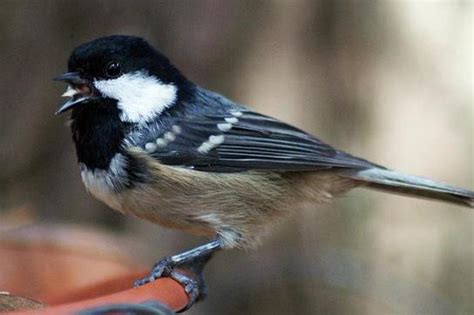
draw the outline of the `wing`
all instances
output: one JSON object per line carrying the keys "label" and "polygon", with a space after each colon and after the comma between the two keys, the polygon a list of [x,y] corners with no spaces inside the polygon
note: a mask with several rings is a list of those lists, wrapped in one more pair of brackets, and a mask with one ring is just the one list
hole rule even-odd
{"label": "wing", "polygon": [[163,117],[159,126],[150,126],[146,136],[142,136],[140,141],[135,141],[135,145],[142,147],[154,158],[164,164],[171,165],[177,165],[202,171],[217,172],[235,172],[249,170],[267,170],[298,171],[337,168],[357,168],[362,169],[377,166],[369,162],[334,149],[321,141],[294,127],[270,117],[259,114],[249,110],[239,107],[211,114],[189,113],[185,115],[178,115]]}

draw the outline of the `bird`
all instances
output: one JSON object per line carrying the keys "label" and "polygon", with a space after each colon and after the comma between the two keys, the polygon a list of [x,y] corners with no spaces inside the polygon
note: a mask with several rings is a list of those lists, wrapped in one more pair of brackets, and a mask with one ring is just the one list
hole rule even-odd
{"label": "bird", "polygon": [[[182,284],[191,298],[188,307],[205,295],[201,270],[214,252],[223,249],[252,249],[258,246],[274,225],[308,204],[315,205],[328,202],[353,188],[361,187],[447,202],[474,208],[474,192],[424,178],[403,174],[334,148],[315,137],[289,124],[257,112],[224,96],[201,87],[187,78],[166,57],[143,38],[125,35],[114,35],[94,39],[75,48],[69,58],[67,72],[54,79],[67,83],[68,87],[63,96],[69,98],[55,114],[70,112],[70,127],[83,183],[93,196],[115,210],[147,220],[160,225],[208,237],[208,242],[190,250],[163,258],[154,266],[149,276],[136,282],[138,286],[165,276],[171,276]],[[199,273],[199,278],[192,278],[183,268]]]}

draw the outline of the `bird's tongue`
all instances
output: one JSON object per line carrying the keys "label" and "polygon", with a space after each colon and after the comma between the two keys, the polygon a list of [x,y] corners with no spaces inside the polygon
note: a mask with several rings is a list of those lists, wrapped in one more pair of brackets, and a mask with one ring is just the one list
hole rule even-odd
{"label": "bird's tongue", "polygon": [[64,97],[75,98],[83,96],[90,96],[92,95],[92,91],[90,87],[86,84],[81,84],[83,85],[70,85],[68,86],[66,91],[60,96]]}

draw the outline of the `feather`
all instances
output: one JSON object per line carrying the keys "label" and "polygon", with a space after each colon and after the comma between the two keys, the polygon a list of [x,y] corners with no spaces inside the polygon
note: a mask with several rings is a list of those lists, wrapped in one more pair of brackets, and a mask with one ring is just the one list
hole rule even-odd
{"label": "feather", "polygon": [[[196,97],[191,101],[178,105],[148,124],[145,130],[131,136],[131,143],[147,150],[152,157],[166,165],[179,165],[201,171],[216,172],[230,172],[252,170],[267,170],[290,171],[312,170],[336,168],[350,168],[363,169],[377,166],[372,163],[337,150],[299,129],[273,118],[254,112],[219,95],[196,87]],[[179,130],[179,134],[172,131]]]}

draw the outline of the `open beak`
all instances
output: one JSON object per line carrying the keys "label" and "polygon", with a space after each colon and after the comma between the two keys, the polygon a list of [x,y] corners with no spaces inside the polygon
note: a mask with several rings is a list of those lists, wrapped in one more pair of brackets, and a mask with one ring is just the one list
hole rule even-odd
{"label": "open beak", "polygon": [[94,97],[93,89],[89,80],[81,78],[80,73],[76,72],[68,72],[54,78],[55,81],[65,81],[68,85],[66,92],[62,94],[62,97],[68,97],[69,99],[56,111],[56,115],[63,113],[69,110],[82,104],[86,103]]}

